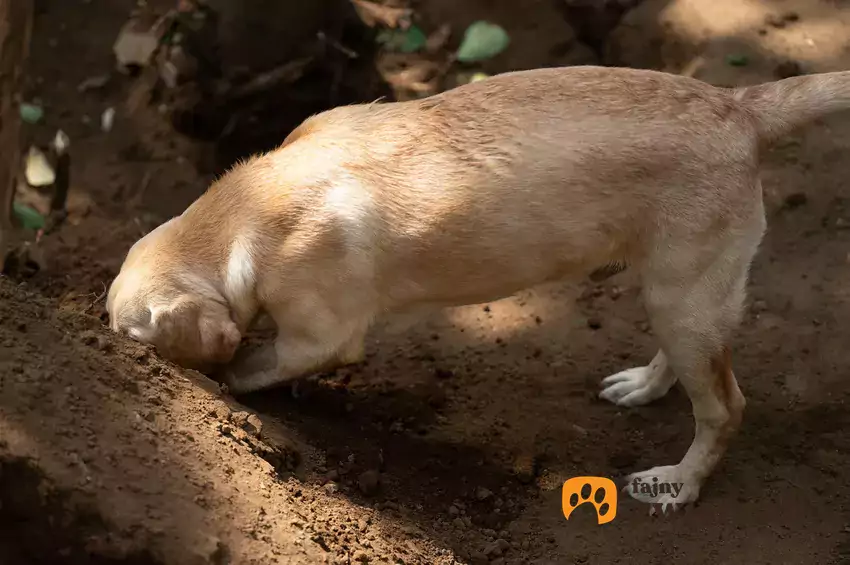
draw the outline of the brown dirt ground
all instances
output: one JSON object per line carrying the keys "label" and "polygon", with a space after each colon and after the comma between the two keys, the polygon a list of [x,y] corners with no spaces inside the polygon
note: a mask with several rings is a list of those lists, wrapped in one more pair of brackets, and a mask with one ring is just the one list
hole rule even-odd
{"label": "brown dirt ground", "polygon": [[[86,78],[112,70],[111,43],[134,3],[129,0],[41,1],[26,96],[44,103],[47,123],[27,129],[28,138],[44,144],[60,126],[72,137],[74,203],[69,224],[43,241],[50,267],[25,283],[0,278],[0,564],[478,563],[780,563],[821,564],[850,562],[850,488],[841,479],[850,459],[847,371],[850,361],[844,338],[849,330],[850,205],[844,184],[850,175],[850,117],[836,117],[787,139],[765,155],[764,181],[770,229],[752,273],[751,306],[735,346],[735,371],[749,401],[743,429],[695,507],[674,515],[650,517],[644,504],[622,499],[615,522],[600,528],[587,506],[567,523],[560,512],[560,485],[572,475],[615,476],[680,459],[693,434],[688,399],[677,389],[652,406],[627,411],[595,399],[600,378],[629,366],[643,365],[656,351],[632,280],[625,275],[601,285],[552,286],[490,304],[450,310],[401,335],[376,334],[365,365],[307,379],[301,386],[234,399],[222,395],[213,381],[158,360],[154,352],[106,332],[101,295],[133,240],[198,197],[210,179],[210,146],[178,136],[152,106],[138,103],[139,80],[114,74],[106,88],[80,93],[76,86]],[[850,68],[850,4],[835,1],[647,0],[627,16],[606,49],[581,45],[566,18],[582,16],[552,2],[422,0],[415,5],[425,21],[463,26],[482,16],[503,23],[515,39],[509,52],[486,65],[488,71],[598,60],[681,71],[695,54],[706,61],[688,71],[717,84],[742,84],[771,79],[777,65],[790,58],[810,71]],[[100,113],[110,104],[118,109],[115,129],[106,135],[97,128]],[[765,16],[793,10],[800,19],[782,27],[765,23]],[[725,55],[749,53],[750,66],[730,68]]]}

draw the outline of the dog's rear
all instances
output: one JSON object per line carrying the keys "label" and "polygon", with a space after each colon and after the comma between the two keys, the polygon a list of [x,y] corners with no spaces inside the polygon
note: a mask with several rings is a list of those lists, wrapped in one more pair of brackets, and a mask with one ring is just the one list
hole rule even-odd
{"label": "dog's rear", "polygon": [[[741,422],[745,401],[732,371],[730,351],[734,348],[733,338],[743,307],[749,268],[766,226],[760,185],[757,174],[757,152],[740,159],[733,158],[741,142],[763,146],[802,125],[836,111],[850,109],[850,71],[789,79],[774,83],[733,90],[727,95],[739,105],[734,114],[714,124],[693,124],[716,130],[695,135],[692,142],[711,135],[720,139],[739,132],[729,120],[739,122],[747,134],[742,140],[733,135],[729,138],[732,160],[713,163],[723,168],[712,172],[701,170],[700,183],[714,184],[713,193],[726,201],[725,212],[719,214],[717,205],[684,208],[705,215],[696,224],[680,205],[671,206],[641,267],[644,300],[661,347],[650,365],[624,371],[604,379],[602,397],[622,405],[640,405],[664,395],[678,378],[691,400],[697,427],[694,441],[682,461],[676,465],[657,467],[631,477],[685,485],[677,498],[667,495],[650,500],[663,503],[680,503],[696,500],[701,483],[711,473]],[[689,198],[691,185],[685,185],[680,197]]]}

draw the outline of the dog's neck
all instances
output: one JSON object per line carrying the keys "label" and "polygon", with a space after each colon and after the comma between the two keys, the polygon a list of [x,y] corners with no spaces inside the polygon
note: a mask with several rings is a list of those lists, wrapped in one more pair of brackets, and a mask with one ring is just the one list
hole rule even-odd
{"label": "dog's neck", "polygon": [[[268,231],[286,231],[281,219],[295,223],[301,208],[296,205],[290,205],[288,185],[281,177],[296,160],[286,152],[279,150],[237,165],[222,177],[184,212],[176,223],[174,241],[190,272],[213,280],[216,291],[228,302],[233,320],[243,333],[257,314],[260,307],[255,293],[262,251],[257,243],[269,239]],[[198,272],[215,264],[215,273]],[[287,210],[286,214],[279,213],[282,208]]]}

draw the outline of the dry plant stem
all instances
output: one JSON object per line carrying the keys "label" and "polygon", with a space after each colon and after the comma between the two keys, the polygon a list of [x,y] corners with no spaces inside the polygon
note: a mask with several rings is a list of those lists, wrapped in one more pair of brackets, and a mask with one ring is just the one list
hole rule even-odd
{"label": "dry plant stem", "polygon": [[287,63],[255,77],[246,84],[235,88],[226,94],[227,98],[232,101],[241,99],[249,96],[253,96],[284,84],[288,84],[297,81],[304,73],[309,65],[314,61],[314,57],[304,57]]}
{"label": "dry plant stem", "polygon": [[5,259],[7,252],[17,244],[18,230],[13,217],[13,204],[20,157],[20,121],[17,97],[22,81],[24,63],[28,55],[33,16],[33,0],[0,0],[0,258]]}

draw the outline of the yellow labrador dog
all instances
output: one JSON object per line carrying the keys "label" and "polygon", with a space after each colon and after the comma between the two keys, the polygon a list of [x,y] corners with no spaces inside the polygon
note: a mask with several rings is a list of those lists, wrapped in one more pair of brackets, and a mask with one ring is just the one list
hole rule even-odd
{"label": "yellow labrador dog", "polygon": [[[112,329],[156,346],[164,356],[192,368],[230,363],[226,382],[235,394],[258,390],[317,370],[361,360],[366,330],[384,314],[493,301],[540,283],[629,268],[641,274],[644,300],[661,347],[652,362],[605,378],[601,396],[624,407],[645,404],[664,395],[678,379],[692,402],[696,428],[693,444],[679,463],[635,473],[630,480],[676,484],[678,496],[663,494],[651,499],[662,504],[693,502],[739,426],[745,404],[730,363],[731,338],[742,311],[749,268],[766,227],[758,169],[760,147],[794,128],[834,111],[850,108],[850,72],[805,76],[742,89],[716,88],[696,80],[657,72],[588,66],[507,73],[418,101],[340,107],[307,119],[278,149],[236,165],[182,214],[152,231],[133,246],[107,297]],[[254,355],[233,358],[243,333],[260,313],[269,314],[278,329],[275,345]]]}

